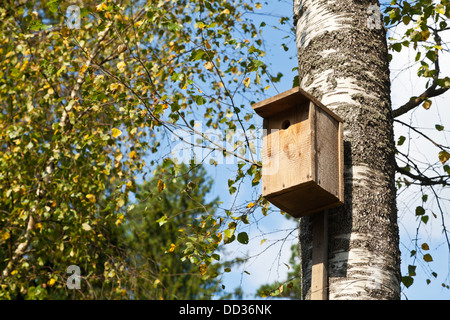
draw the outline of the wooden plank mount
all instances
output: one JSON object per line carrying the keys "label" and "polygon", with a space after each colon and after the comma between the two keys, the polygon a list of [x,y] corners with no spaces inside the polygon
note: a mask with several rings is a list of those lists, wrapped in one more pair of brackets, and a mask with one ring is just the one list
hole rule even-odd
{"label": "wooden plank mount", "polygon": [[316,213],[312,218],[313,220],[313,225],[312,229],[313,234],[312,253],[312,262],[311,285],[311,300],[328,300],[328,212],[327,210]]}
{"label": "wooden plank mount", "polygon": [[263,129],[262,174],[263,196],[270,202],[293,217],[300,217],[343,204],[344,198],[343,165],[343,120],[326,107],[318,100],[300,88],[297,87],[252,105],[255,112],[263,118]]}

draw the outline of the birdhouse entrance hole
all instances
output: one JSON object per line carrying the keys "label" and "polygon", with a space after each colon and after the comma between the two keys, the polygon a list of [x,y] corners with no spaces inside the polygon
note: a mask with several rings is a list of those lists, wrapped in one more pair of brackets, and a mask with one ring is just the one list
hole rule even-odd
{"label": "birdhouse entrance hole", "polygon": [[290,121],[289,120],[285,120],[282,122],[281,129],[283,130],[288,129],[290,125]]}

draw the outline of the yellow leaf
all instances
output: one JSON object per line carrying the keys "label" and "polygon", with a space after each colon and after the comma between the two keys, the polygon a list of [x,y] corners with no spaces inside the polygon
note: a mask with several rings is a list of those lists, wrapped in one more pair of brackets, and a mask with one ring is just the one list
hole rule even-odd
{"label": "yellow leaf", "polygon": [[84,63],[80,70],[80,73],[84,73],[87,69],[88,68]]}
{"label": "yellow leaf", "polygon": [[56,282],[57,281],[53,278],[52,278],[46,283],[50,286],[53,286]]}
{"label": "yellow leaf", "polygon": [[107,7],[105,3],[104,2],[96,6],[96,10],[98,11],[102,11],[106,9],[107,9]]}
{"label": "yellow leaf", "polygon": [[262,4],[260,3],[256,3],[255,6],[256,9],[261,9],[262,8]]}
{"label": "yellow leaf", "polygon": [[247,78],[243,80],[244,85],[248,88],[250,84],[250,80],[251,82],[250,78]]}
{"label": "yellow leaf", "polygon": [[207,271],[207,265],[205,264],[203,264],[199,266],[200,273],[201,275],[205,275]]}
{"label": "yellow leaf", "polygon": [[119,46],[117,50],[118,53],[122,53],[126,51],[127,50],[127,46],[126,44],[123,44],[119,45]]}
{"label": "yellow leaf", "polygon": [[159,192],[162,192],[165,188],[165,184],[160,178],[157,184],[157,188]]}
{"label": "yellow leaf", "polygon": [[250,202],[247,206],[247,208],[252,208],[254,205],[254,203]]}
{"label": "yellow leaf", "polygon": [[450,153],[446,152],[448,151],[442,150],[444,151],[439,152],[439,159],[443,165],[444,164],[450,159]]}
{"label": "yellow leaf", "polygon": [[427,110],[430,108],[432,103],[431,100],[425,100],[423,104],[423,107]]}
{"label": "yellow leaf", "polygon": [[122,85],[119,83],[112,83],[110,86],[110,90],[113,91],[114,91],[121,88]]}
{"label": "yellow leaf", "polygon": [[1,236],[2,240],[5,241],[10,238],[10,233],[6,231],[7,232],[3,232]]}
{"label": "yellow leaf", "polygon": [[214,67],[213,63],[209,61],[204,64],[205,69],[210,70],[208,71],[212,71]]}
{"label": "yellow leaf", "polygon": [[283,283],[282,285],[280,285],[279,289],[278,287],[279,293],[280,294],[282,294],[284,287]]}
{"label": "yellow leaf", "polygon": [[118,128],[113,128],[111,131],[113,137],[116,138],[122,134],[121,130],[117,129]]}
{"label": "yellow leaf", "polygon": [[225,9],[220,13],[225,14],[230,14],[230,13],[229,9]]}
{"label": "yellow leaf", "polygon": [[116,65],[118,69],[122,72],[126,71],[125,70],[125,67],[126,65],[124,61],[120,61],[122,62],[117,63],[117,65]]}
{"label": "yellow leaf", "polygon": [[136,159],[136,153],[134,150],[129,153],[129,157],[132,159]]}
{"label": "yellow leaf", "polygon": [[207,40],[205,44],[205,45],[208,50],[211,49],[211,46]]}
{"label": "yellow leaf", "polygon": [[421,31],[422,37],[422,41],[426,41],[430,36],[430,32],[427,28],[427,30]]}
{"label": "yellow leaf", "polygon": [[445,6],[442,4],[438,4],[437,6],[436,4],[435,10],[436,12],[444,15],[446,11]]}
{"label": "yellow leaf", "polygon": [[120,225],[123,221],[124,217],[124,216],[123,212],[118,218],[115,223],[116,226]]}
{"label": "yellow leaf", "polygon": [[91,203],[95,203],[96,201],[96,199],[95,195],[91,194],[87,194],[86,197]]}
{"label": "yellow leaf", "polygon": [[11,275],[14,275],[18,273],[18,271],[17,270],[13,270],[11,273]]}
{"label": "yellow leaf", "polygon": [[176,245],[172,243],[171,243],[170,247],[169,252],[173,252],[175,249]]}
{"label": "yellow leaf", "polygon": [[269,85],[265,87],[264,90],[268,90],[270,87],[270,85]]}

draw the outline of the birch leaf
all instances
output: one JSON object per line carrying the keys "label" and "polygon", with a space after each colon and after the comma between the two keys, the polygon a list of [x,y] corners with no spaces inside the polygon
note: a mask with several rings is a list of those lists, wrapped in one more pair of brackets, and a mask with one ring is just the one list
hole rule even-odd
{"label": "birch leaf", "polygon": [[433,260],[431,255],[429,254],[425,254],[423,257],[424,261],[428,262],[432,262]]}
{"label": "birch leaf", "polygon": [[444,164],[450,159],[450,153],[446,152],[448,151],[442,150],[444,151],[439,152],[439,159],[443,165]]}
{"label": "birch leaf", "polygon": [[82,226],[83,230],[88,231],[92,230],[91,226],[87,223],[83,223]]}
{"label": "birch leaf", "polygon": [[122,134],[121,130],[117,129],[118,128],[113,128],[111,131],[113,137],[116,138]]}
{"label": "birch leaf", "polygon": [[157,188],[159,192],[162,192],[165,188],[165,184],[160,178],[157,184]]}
{"label": "birch leaf", "polygon": [[91,194],[87,194],[86,197],[91,203],[95,203],[96,199],[95,195]]}
{"label": "birch leaf", "polygon": [[423,104],[423,106],[426,110],[430,109],[432,102],[430,100],[426,100]]}
{"label": "birch leaf", "polygon": [[204,64],[205,69],[210,70],[208,71],[212,71],[214,67],[213,63],[209,61]]}
{"label": "birch leaf", "polygon": [[246,88],[247,86],[247,89],[250,85],[250,80],[251,82],[250,77],[249,79],[248,77],[244,79],[243,82]]}

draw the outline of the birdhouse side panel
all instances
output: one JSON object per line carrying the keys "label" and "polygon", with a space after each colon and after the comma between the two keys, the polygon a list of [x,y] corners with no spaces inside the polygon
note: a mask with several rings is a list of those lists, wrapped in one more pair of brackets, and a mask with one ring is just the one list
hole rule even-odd
{"label": "birdhouse side panel", "polygon": [[327,113],[318,107],[316,110],[316,164],[315,168],[316,172],[316,183],[334,196],[339,199],[340,193],[340,145],[340,123],[337,121]]}

